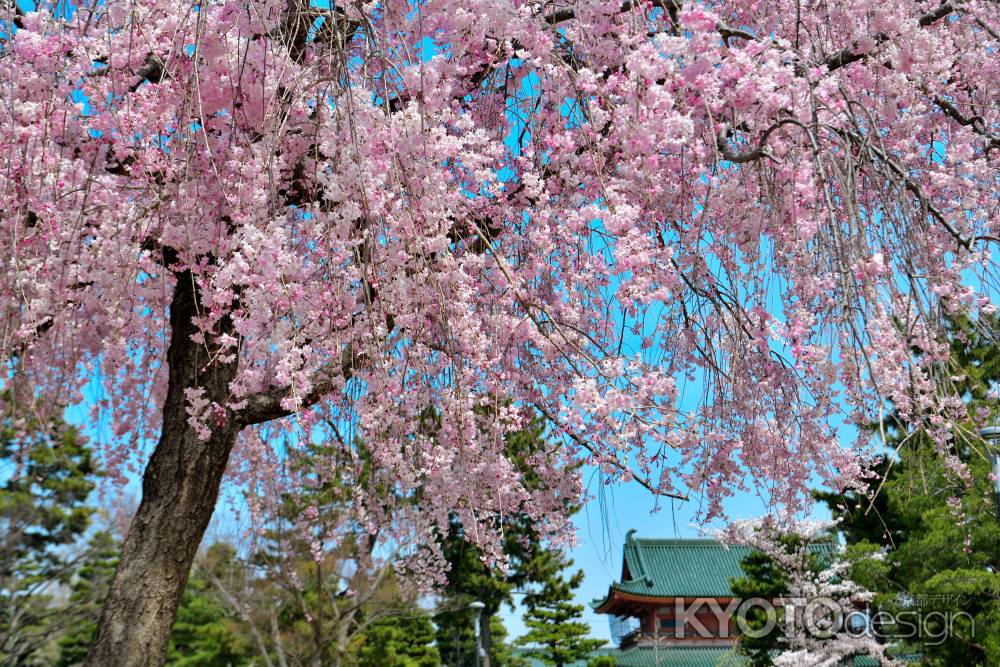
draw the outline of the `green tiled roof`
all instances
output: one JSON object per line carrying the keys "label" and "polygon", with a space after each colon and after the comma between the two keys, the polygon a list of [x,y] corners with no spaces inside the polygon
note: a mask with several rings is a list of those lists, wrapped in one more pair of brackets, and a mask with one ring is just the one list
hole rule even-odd
{"label": "green tiled roof", "polygon": [[[853,667],[878,667],[882,664],[879,660],[872,656],[865,655],[853,658]],[[893,654],[890,652],[889,656],[904,663],[915,663],[920,661],[921,657],[919,654]]]}
{"label": "green tiled roof", "polygon": [[[739,563],[753,551],[747,546],[726,545],[715,540],[697,539],[642,539],[633,537],[634,530],[628,532],[624,548],[625,567],[629,578],[612,584],[612,590],[647,597],[729,597],[733,595],[729,580],[743,575]],[[829,550],[831,545],[815,545],[822,550]],[[596,601],[596,607],[604,601]]]}
{"label": "green tiled roof", "polygon": [[[613,656],[616,660],[616,667],[746,667],[747,662],[730,647],[661,647],[657,649],[650,647],[636,647],[625,651],[605,648],[592,652],[588,658],[574,663],[569,663],[564,667],[585,667],[588,659],[602,655]],[[525,660],[532,667],[545,667],[545,663],[538,659],[528,656],[527,649],[515,649],[514,654]]]}
{"label": "green tiled roof", "polygon": [[624,554],[631,580],[621,582],[616,585],[620,590],[640,595],[661,597],[684,596],[732,596],[729,579],[742,576],[740,562],[751,553],[751,549],[743,546],[727,546],[712,540],[634,539],[630,533],[626,540]]}
{"label": "green tiled roof", "polygon": [[616,667],[746,667],[747,661],[731,647],[663,647],[659,648],[645,647],[637,647],[620,653],[616,657]]}

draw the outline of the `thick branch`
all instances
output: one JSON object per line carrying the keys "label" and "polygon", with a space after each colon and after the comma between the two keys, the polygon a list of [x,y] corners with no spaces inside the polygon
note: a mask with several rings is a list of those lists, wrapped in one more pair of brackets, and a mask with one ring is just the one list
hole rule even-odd
{"label": "thick branch", "polygon": [[1000,137],[989,131],[982,116],[977,115],[973,116],[966,116],[961,113],[958,108],[945,99],[939,96],[935,96],[934,100],[935,104],[939,106],[945,114],[962,126],[969,127],[977,134],[986,139],[986,151],[987,155],[995,148],[1000,148]]}
{"label": "thick branch", "polygon": [[741,164],[753,161],[770,156],[766,149],[767,142],[771,134],[784,125],[791,124],[802,126],[800,121],[790,118],[786,118],[776,122],[765,130],[757,146],[746,152],[738,153],[728,145],[727,140],[730,133],[728,125],[724,124],[717,137],[717,147],[722,157],[731,162]]}
{"label": "thick branch", "polygon": [[[861,51],[859,45],[855,43],[839,51],[826,59],[822,64],[831,72],[863,59],[869,55],[870,50]],[[918,20],[919,27],[927,27],[955,11],[954,3],[946,2],[936,9],[921,16]],[[871,37],[877,47],[889,40],[889,36],[884,33],[877,33]]]}
{"label": "thick branch", "polygon": [[324,22],[316,32],[313,40],[318,43],[331,43],[338,35],[343,36],[345,41],[364,25],[360,19],[348,17],[346,12],[339,4],[329,9],[311,6],[302,12],[316,18],[323,18]]}
{"label": "thick branch", "polygon": [[[545,16],[545,21],[551,25],[554,25],[574,19],[576,16],[576,10],[570,6],[556,11]],[[663,9],[668,12],[672,19],[676,16],[676,12],[680,10],[680,3],[675,0],[653,0],[652,5]],[[625,0],[621,5],[618,12],[623,13],[629,11],[635,7],[637,3],[630,0]]]}
{"label": "thick branch", "polygon": [[340,363],[329,362],[319,369],[314,376],[311,390],[301,398],[298,409],[288,409],[282,406],[282,402],[292,395],[292,387],[273,388],[256,393],[245,399],[246,405],[235,414],[235,418],[241,426],[253,425],[292,415],[299,410],[309,408],[333,391],[337,376],[343,377],[345,381],[352,379],[354,371],[366,357],[354,355],[353,346],[348,346],[341,354]]}
{"label": "thick branch", "polygon": [[147,81],[154,84],[162,82],[167,76],[165,65],[161,58],[153,54],[149,54],[144,64],[136,73],[139,81],[132,86],[131,91],[135,92],[141,84]]}

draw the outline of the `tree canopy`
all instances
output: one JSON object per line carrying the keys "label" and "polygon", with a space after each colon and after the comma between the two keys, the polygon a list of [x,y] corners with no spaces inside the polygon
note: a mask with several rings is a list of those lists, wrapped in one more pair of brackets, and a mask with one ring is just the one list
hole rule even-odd
{"label": "tree canopy", "polygon": [[[961,401],[932,374],[944,312],[987,310],[996,279],[989,249],[996,241],[1000,5],[985,0],[807,3],[796,0],[387,1],[357,4],[228,0],[189,4],[160,0],[4,3],[0,41],[4,110],[0,116],[0,360],[14,415],[55,413],[87,396],[112,471],[145,466],[142,500],[125,540],[90,663],[154,664],[163,657],[171,621],[227,468],[248,475],[272,475],[283,452],[261,439],[283,431],[290,446],[339,431],[366,442],[380,479],[356,486],[349,522],[360,522],[382,541],[413,545],[410,571],[440,582],[442,556],[427,547],[456,514],[488,559],[501,555],[501,517],[524,511],[547,538],[569,532],[565,500],[580,498],[579,459],[668,496],[705,495],[705,516],[720,514],[723,500],[749,481],[776,507],[800,509],[813,474],[838,488],[862,483],[867,460],[861,443],[840,443],[834,427],[846,408],[867,424],[891,401],[908,420],[933,413],[948,422]],[[547,482],[531,490],[504,451],[502,438],[540,415],[562,444],[533,467]],[[433,439],[418,428],[429,406],[441,415],[442,429]],[[929,431],[947,449],[947,428]]]}

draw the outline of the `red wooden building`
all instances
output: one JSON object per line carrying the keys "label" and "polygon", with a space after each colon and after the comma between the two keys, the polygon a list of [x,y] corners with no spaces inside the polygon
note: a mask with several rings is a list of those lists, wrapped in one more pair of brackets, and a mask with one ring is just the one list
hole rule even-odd
{"label": "red wooden building", "polygon": [[728,547],[714,540],[686,539],[636,539],[634,529],[626,535],[621,580],[612,583],[605,598],[594,602],[595,611],[626,619],[633,619],[634,629],[621,637],[618,664],[624,667],[651,665],[697,667],[704,665],[745,665],[744,661],[734,651],[738,630],[730,619],[739,603],[731,591],[729,580],[743,575],[739,562],[751,552],[748,547]]}

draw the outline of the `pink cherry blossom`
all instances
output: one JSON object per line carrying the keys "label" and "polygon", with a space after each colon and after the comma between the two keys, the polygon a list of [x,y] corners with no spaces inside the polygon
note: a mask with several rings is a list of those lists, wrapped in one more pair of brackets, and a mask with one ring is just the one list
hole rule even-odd
{"label": "pink cherry blossom", "polygon": [[[947,350],[938,323],[948,311],[990,312],[996,285],[991,246],[996,243],[1000,6],[984,0],[822,3],[754,0],[393,1],[318,6],[303,0],[219,0],[195,5],[157,0],[107,0],[6,15],[2,32],[0,139],[0,358],[4,363],[5,414],[16,423],[81,402],[90,406],[108,464],[118,471],[150,463],[147,493],[125,551],[153,559],[159,499],[208,474],[191,517],[212,512],[223,460],[236,487],[256,492],[275,482],[282,451],[315,439],[344,443],[342,457],[317,464],[361,468],[352,444],[362,440],[379,472],[357,485],[353,521],[381,539],[410,544],[414,569],[439,578],[433,537],[456,512],[486,554],[499,559],[498,520],[509,512],[529,512],[547,537],[570,539],[564,509],[584,495],[575,464],[584,460],[612,479],[633,480],[660,494],[705,498],[706,518],[722,513],[724,499],[751,486],[778,508],[802,509],[810,482],[862,486],[870,454],[867,435],[848,443],[837,437],[839,423],[871,424],[891,401],[908,422],[925,421],[949,456],[948,423],[960,403],[940,381]],[[533,469],[541,481],[531,485],[503,453],[503,439],[539,415],[559,445]],[[171,461],[215,467],[179,476],[156,471]],[[440,420],[434,433],[423,427],[429,410]]]}

